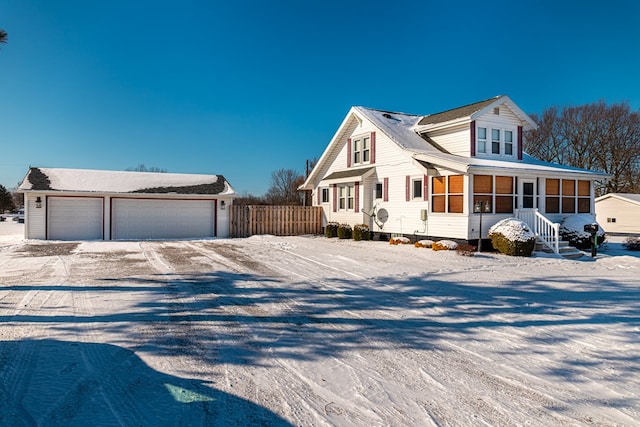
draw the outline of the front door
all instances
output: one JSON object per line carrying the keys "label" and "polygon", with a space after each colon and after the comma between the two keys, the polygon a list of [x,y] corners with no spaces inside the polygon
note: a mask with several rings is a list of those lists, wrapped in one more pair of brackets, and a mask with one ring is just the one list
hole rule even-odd
{"label": "front door", "polygon": [[518,209],[532,209],[537,208],[536,198],[537,199],[536,179],[519,179],[518,204]]}

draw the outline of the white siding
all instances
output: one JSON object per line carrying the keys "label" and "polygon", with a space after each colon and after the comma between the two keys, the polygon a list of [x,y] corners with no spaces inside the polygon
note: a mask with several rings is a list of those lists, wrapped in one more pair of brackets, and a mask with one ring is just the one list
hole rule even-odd
{"label": "white siding", "polygon": [[[595,205],[596,217],[598,223],[603,227],[606,232],[615,233],[640,233],[640,205],[613,197],[609,197],[604,199],[597,201]],[[611,219],[615,218],[615,222],[608,222],[608,218]]]}
{"label": "white siding", "polygon": [[[46,239],[46,212],[47,206],[45,194],[29,193],[25,195],[25,238],[30,239]],[[35,201],[37,197],[41,197],[41,208],[36,208]]]}
{"label": "white siding", "polygon": [[470,134],[470,124],[465,124],[453,128],[449,128],[445,131],[431,132],[428,135],[433,141],[445,150],[452,154],[469,157],[471,153],[470,149],[471,145]]}

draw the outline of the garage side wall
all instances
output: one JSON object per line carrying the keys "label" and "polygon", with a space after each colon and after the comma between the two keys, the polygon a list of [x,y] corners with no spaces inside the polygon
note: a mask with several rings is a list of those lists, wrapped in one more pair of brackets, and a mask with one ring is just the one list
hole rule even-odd
{"label": "garage side wall", "polygon": [[[46,198],[44,194],[32,193],[25,193],[25,239],[39,239],[43,240],[46,239],[46,211],[47,207],[46,202]],[[36,198],[40,196],[41,202],[41,208],[36,208]]]}

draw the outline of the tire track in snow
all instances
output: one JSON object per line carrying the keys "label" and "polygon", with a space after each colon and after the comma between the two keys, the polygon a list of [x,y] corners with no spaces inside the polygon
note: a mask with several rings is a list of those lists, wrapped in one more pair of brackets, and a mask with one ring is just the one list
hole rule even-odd
{"label": "tire track in snow", "polygon": [[[482,415],[481,419],[486,418],[488,423],[506,424],[514,421],[510,416],[510,411],[505,408],[499,409],[501,405],[497,402],[485,402],[481,399],[473,402],[471,413],[480,411]],[[471,371],[467,369],[466,375],[470,378],[475,378],[474,382],[480,382],[484,388],[488,386],[495,392],[503,389],[508,384],[482,370]],[[442,411],[443,407],[435,409],[432,405],[430,410],[425,407],[427,419],[419,420],[423,422],[439,423],[457,419],[458,408],[448,408],[446,415]],[[518,384],[516,393],[521,398],[525,396],[532,401],[531,408],[538,408],[550,404],[548,399],[524,384]],[[304,266],[297,265],[295,270],[284,268],[278,264],[278,269],[287,274],[305,280],[312,280],[313,276],[304,274]],[[436,375],[446,372],[456,374],[461,371],[452,371],[445,362],[440,364],[440,369],[428,374],[428,381],[436,383],[442,389],[443,385],[442,381],[436,380]],[[477,357],[478,355],[460,353],[460,348],[457,349],[449,346],[447,353],[458,353],[457,357],[466,362],[460,362],[461,367],[468,362],[469,356]],[[326,263],[319,262],[308,257],[300,256],[289,251],[284,251],[306,261],[323,267],[327,267]],[[407,350],[402,350],[401,346],[395,345],[385,341],[385,345],[391,348],[394,355],[402,354]],[[394,316],[386,310],[382,312],[374,307],[376,317],[386,319]],[[324,281],[318,285],[339,292],[343,290],[339,287],[330,285]],[[554,422],[560,421],[553,413],[543,412],[544,418],[548,418]],[[388,360],[384,367],[396,366],[396,364],[405,365],[398,360]],[[397,421],[397,414],[393,411],[388,414],[388,419]],[[350,310],[346,311],[353,316],[363,318],[357,313]],[[407,375],[404,380],[405,384],[410,382],[411,375]],[[375,360],[381,354],[377,352],[369,360]],[[486,357],[480,358],[482,364],[487,363]],[[415,361],[411,364],[406,362],[406,366],[415,366]],[[416,419],[406,419],[407,422],[416,422]],[[395,316],[396,320],[402,320],[402,316]],[[345,272],[345,271],[337,268],[331,270]],[[310,381],[305,376],[302,381]],[[293,369],[287,364],[289,372]],[[374,325],[379,322],[371,320]],[[405,303],[401,299],[397,303]],[[278,359],[280,364],[284,360]],[[398,372],[391,376],[396,377]],[[359,378],[360,374],[353,377]],[[316,387],[322,387],[316,383]],[[370,338],[376,340],[375,336]],[[412,359],[416,359],[415,355]]]}

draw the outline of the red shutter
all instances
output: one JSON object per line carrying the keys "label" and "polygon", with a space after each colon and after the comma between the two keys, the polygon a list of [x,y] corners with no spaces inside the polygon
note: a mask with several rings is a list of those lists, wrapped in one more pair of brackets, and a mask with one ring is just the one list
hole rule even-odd
{"label": "red shutter", "polygon": [[518,160],[522,160],[523,156],[523,128],[522,126],[518,126],[517,137],[517,152]]}
{"label": "red shutter", "polygon": [[475,121],[471,121],[470,126],[470,154],[471,158],[476,156],[476,123]]}
{"label": "red shutter", "polygon": [[318,187],[317,190],[317,205],[319,205],[319,207],[322,203],[322,198],[321,200],[322,194],[322,188]]}
{"label": "red shutter", "polygon": [[347,166],[348,168],[351,167],[352,155],[351,150],[352,152],[352,140],[349,138],[347,141]]}
{"label": "red shutter", "polygon": [[428,201],[428,176],[426,175],[424,175],[423,180],[423,199],[424,201]]}
{"label": "red shutter", "polygon": [[355,186],[354,191],[355,191],[354,200],[354,212],[359,212],[359,196],[360,184],[359,182],[355,182]]}
{"label": "red shutter", "polygon": [[335,184],[333,184],[333,212],[337,212],[338,203],[337,194],[337,185]]}
{"label": "red shutter", "polygon": [[371,132],[370,142],[371,144],[370,162],[371,164],[375,164],[376,158],[376,132]]}
{"label": "red shutter", "polygon": [[411,196],[411,187],[410,189],[411,183],[410,176],[406,176],[406,180],[405,191],[406,201],[409,201]]}
{"label": "red shutter", "polygon": [[389,200],[389,180],[386,176],[383,181],[383,201],[388,202]]}

